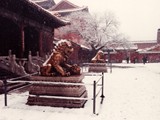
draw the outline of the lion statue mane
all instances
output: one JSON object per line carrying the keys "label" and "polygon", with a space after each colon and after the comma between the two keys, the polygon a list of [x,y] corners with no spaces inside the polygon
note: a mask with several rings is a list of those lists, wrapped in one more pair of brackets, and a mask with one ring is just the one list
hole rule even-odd
{"label": "lion statue mane", "polygon": [[44,76],[62,76],[79,75],[80,73],[80,67],[76,64],[72,64],[74,65],[67,64],[67,59],[68,61],[69,57],[73,52],[73,48],[71,42],[70,42],[66,40],[60,40],[55,46],[53,50],[53,51],[49,57],[43,64],[40,68],[40,74]]}

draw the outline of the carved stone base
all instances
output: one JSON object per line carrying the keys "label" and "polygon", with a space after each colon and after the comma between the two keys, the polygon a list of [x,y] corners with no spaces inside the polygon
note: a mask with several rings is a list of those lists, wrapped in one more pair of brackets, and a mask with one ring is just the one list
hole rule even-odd
{"label": "carved stone base", "polygon": [[32,81],[39,81],[54,82],[65,82],[78,83],[82,82],[82,81],[84,77],[84,76],[82,73],[81,75],[77,75],[66,77],[57,77],[43,76],[31,76],[29,79]]}
{"label": "carved stone base", "polygon": [[66,97],[87,98],[87,94],[86,87],[82,85],[71,85],[53,84],[43,84],[40,82],[44,81],[47,83],[48,82],[63,82],[78,83],[82,83],[82,81],[84,77],[84,75],[77,75],[79,76],[61,77],[50,77],[38,76],[34,76],[30,79],[33,81],[37,81],[40,83],[33,84],[30,88],[29,95],[27,103],[29,105],[36,105],[49,106],[60,107],[77,108],[84,107],[84,105],[86,102],[86,100],[68,99],[62,99],[54,98],[55,96]]}
{"label": "carved stone base", "polygon": [[87,71],[92,72],[107,72],[107,68],[106,63],[93,63],[89,65],[89,70]]}
{"label": "carved stone base", "polygon": [[82,93],[84,93],[86,90],[85,86],[80,86],[66,85],[68,86],[64,85],[32,85],[30,89],[29,94],[36,95],[48,95],[52,96],[50,95],[63,96],[77,97],[81,97]]}
{"label": "carved stone base", "polygon": [[[84,107],[84,106],[86,102],[86,100],[81,100],[65,99],[49,98],[41,96],[40,97],[36,96],[30,96],[29,95],[27,104],[30,105],[36,105],[45,106],[60,107],[75,108],[80,108]],[[87,92],[85,91],[81,96],[81,98],[86,98],[87,96]]]}

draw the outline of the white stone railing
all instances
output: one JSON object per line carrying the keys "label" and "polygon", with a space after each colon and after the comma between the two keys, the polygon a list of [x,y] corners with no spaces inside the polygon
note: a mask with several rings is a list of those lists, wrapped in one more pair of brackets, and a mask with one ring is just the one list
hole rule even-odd
{"label": "white stone railing", "polygon": [[16,74],[21,76],[22,75],[26,75],[28,73],[32,73],[39,72],[40,68],[39,66],[43,64],[44,60],[40,57],[38,56],[40,55],[34,56],[32,56],[30,51],[28,57],[29,58],[16,58],[16,56],[10,52],[12,51],[10,49],[9,51],[9,55],[7,56],[0,56],[0,66],[1,68],[9,71]]}
{"label": "white stone railing", "polygon": [[13,55],[5,56],[1,56],[0,59],[0,66],[1,68],[16,74],[19,75],[23,75],[27,74],[24,69],[24,68],[20,63],[19,65],[16,61],[16,57],[13,53]]}
{"label": "white stone railing", "polygon": [[[32,58],[31,52],[29,52],[27,64],[26,68],[29,73],[33,73],[41,71],[40,70],[40,64],[39,66],[40,62],[39,64],[40,59],[41,61],[40,57],[36,56],[35,58],[34,56],[34,59],[37,59],[35,63],[33,62],[33,56]],[[38,59],[39,57],[39,60]]]}

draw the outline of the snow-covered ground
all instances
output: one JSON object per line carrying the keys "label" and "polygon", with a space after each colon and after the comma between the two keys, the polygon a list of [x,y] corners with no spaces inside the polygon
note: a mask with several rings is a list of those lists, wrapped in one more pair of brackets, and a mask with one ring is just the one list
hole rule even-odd
{"label": "snow-covered ground", "polygon": [[[122,63],[124,64],[113,64],[112,74],[109,69],[107,74],[105,72],[105,88],[104,92],[105,98],[102,105],[98,100],[97,102],[96,111],[98,115],[93,114],[93,101],[89,100],[87,101],[84,108],[77,109],[61,108],[51,107],[33,106],[29,106],[25,104],[27,101],[28,96],[28,92],[20,93],[10,93],[8,96],[8,105],[6,108],[4,105],[4,95],[0,95],[0,120],[67,120],[65,119],[72,120],[83,120],[81,119],[88,120],[160,120],[160,63],[148,63],[144,65],[143,63],[137,64],[128,64]],[[91,83],[100,76],[88,76],[90,77],[85,77],[84,82],[87,83]],[[93,96],[92,95],[92,90],[91,86],[86,86],[88,91],[89,97]]]}

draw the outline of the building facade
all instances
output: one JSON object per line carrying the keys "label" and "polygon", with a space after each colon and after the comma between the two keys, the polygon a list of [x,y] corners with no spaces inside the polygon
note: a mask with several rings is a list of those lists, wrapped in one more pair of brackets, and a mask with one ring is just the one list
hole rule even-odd
{"label": "building facade", "polygon": [[19,58],[28,57],[29,50],[30,52],[31,50],[32,54],[32,55],[36,55],[37,51],[39,52],[41,56],[45,55],[48,52],[53,48],[54,33],[54,29],[69,24],[69,22],[67,21],[62,20],[48,12],[33,2],[26,0],[0,0],[0,56],[4,56],[8,55],[8,51],[12,49],[12,53],[16,55]]}
{"label": "building facade", "polygon": [[135,46],[130,48],[131,49],[127,49],[121,48],[122,49],[115,48],[113,53],[112,51],[111,54],[111,60],[112,62],[121,63],[127,59],[129,57],[130,62],[133,63],[142,63],[143,61],[144,56],[147,60],[147,62],[151,63],[156,62],[160,62],[160,29],[158,29],[157,32],[157,40],[151,41],[134,41],[131,43]]}

